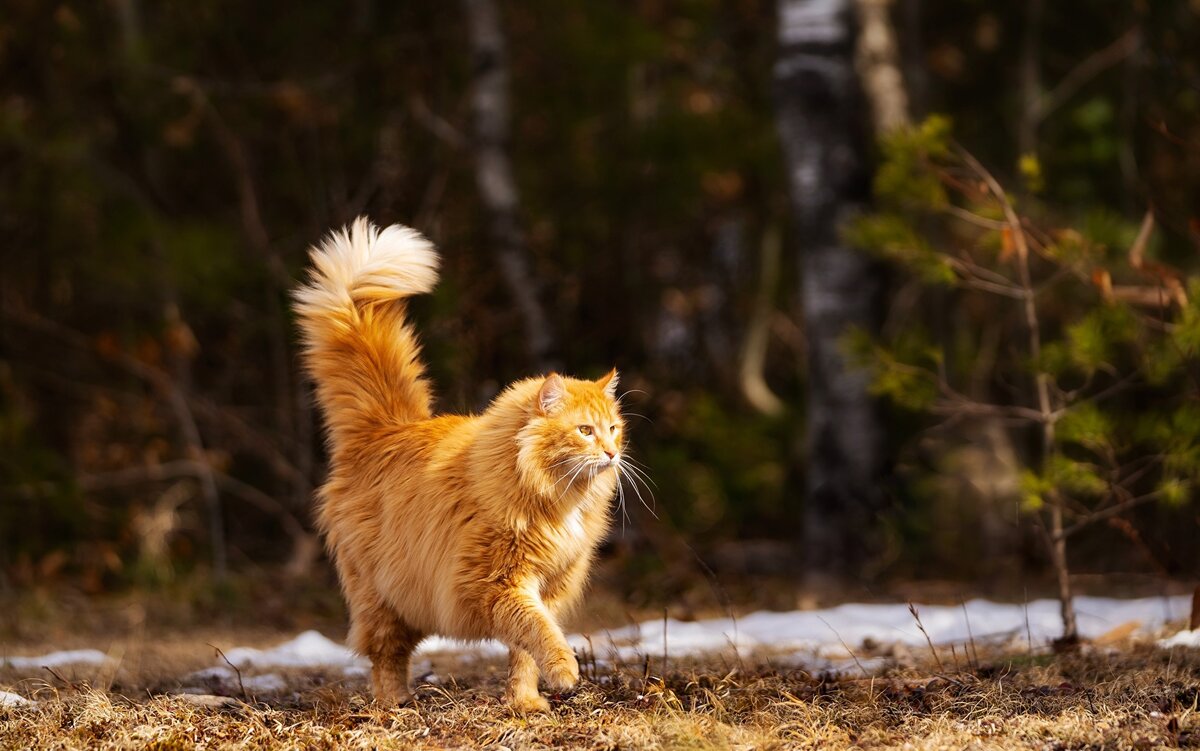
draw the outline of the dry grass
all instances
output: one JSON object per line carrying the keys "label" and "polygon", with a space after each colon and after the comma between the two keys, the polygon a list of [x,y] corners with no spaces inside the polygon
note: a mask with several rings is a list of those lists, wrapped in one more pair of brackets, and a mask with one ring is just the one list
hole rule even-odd
{"label": "dry grass", "polygon": [[554,699],[552,715],[516,717],[499,702],[503,665],[493,661],[434,661],[443,684],[422,687],[415,706],[397,709],[379,708],[364,697],[365,682],[308,671],[289,676],[289,693],[250,696],[231,686],[225,706],[198,706],[177,693],[187,671],[215,664],[204,636],[162,641],[122,653],[118,670],[32,675],[0,672],[0,685],[39,700],[32,708],[0,708],[0,748],[504,748],[733,748],[1128,749],[1200,747],[1200,653],[1135,647],[1110,655],[1095,653],[1044,657],[985,655],[982,666],[937,675],[933,668],[892,668],[873,678],[838,678],[748,662],[735,668],[719,658],[674,664],[664,682],[645,664],[592,670],[578,691]]}

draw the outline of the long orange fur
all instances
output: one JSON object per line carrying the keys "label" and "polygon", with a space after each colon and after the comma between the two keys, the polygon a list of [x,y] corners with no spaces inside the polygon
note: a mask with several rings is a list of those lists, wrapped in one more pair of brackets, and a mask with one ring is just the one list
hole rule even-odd
{"label": "long orange fur", "polygon": [[381,231],[362,217],[311,251],[311,279],[293,295],[305,342],[305,362],[328,426],[330,474],[319,494],[318,523],[335,563],[350,613],[350,645],[372,661],[372,690],[379,701],[398,704],[410,700],[409,665],[411,653],[425,636],[435,634],[470,640],[494,638],[510,647],[510,674],[505,696],[518,711],[542,711],[549,705],[537,690],[539,670],[551,690],[564,690],[578,682],[578,665],[557,621],[579,598],[597,545],[609,526],[609,502],[616,492],[622,456],[624,426],[615,396],[616,370],[596,382],[551,375],[512,383],[481,415],[434,415],[415,333],[405,319],[405,297],[429,291],[437,280],[438,253],[414,230],[394,225]]}

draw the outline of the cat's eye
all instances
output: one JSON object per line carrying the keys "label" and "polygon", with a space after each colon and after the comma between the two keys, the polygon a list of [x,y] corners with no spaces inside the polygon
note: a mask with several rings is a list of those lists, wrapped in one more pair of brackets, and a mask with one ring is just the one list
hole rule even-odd
{"label": "cat's eye", "polygon": [[593,430],[592,426],[588,425],[578,425],[578,430],[582,435],[586,436],[590,436],[593,434]]}
{"label": "cat's eye", "polygon": [[610,433],[615,433],[619,430],[619,426],[615,425],[610,426]]}

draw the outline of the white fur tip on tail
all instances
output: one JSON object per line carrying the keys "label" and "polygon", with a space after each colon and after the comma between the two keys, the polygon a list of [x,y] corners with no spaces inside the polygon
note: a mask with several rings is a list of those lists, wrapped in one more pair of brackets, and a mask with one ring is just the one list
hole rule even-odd
{"label": "white fur tip on tail", "polygon": [[400,225],[392,225],[381,230],[365,217],[359,217],[350,226],[332,232],[317,246],[310,251],[312,266],[310,282],[296,290],[295,295],[298,310],[303,314],[344,305],[353,301],[398,299],[430,291],[437,282],[439,258],[434,246],[416,230]]}

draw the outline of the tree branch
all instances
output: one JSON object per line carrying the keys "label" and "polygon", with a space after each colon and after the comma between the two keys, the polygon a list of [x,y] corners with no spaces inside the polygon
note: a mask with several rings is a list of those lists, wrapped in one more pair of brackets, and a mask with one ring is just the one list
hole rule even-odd
{"label": "tree branch", "polygon": [[1161,492],[1156,490],[1141,496],[1134,497],[1115,505],[1093,513],[1083,518],[1070,526],[1055,533],[1054,538],[1056,542],[1060,542],[1066,538],[1078,532],[1093,523],[1115,516],[1133,508],[1140,506],[1155,500],[1161,496]]}
{"label": "tree branch", "polygon": [[1137,50],[1141,42],[1141,34],[1138,26],[1130,29],[1112,43],[1086,58],[1065,75],[1054,88],[1039,98],[1031,116],[1039,123],[1068,101],[1085,85],[1104,71],[1119,64]]}

